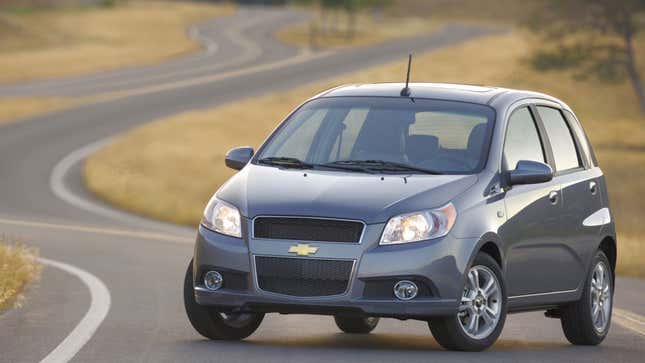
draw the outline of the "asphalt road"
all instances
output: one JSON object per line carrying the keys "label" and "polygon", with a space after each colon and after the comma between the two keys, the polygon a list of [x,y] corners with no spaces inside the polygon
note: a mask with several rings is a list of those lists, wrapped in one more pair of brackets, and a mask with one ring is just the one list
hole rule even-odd
{"label": "asphalt road", "polygon": [[22,83],[0,85],[0,96],[85,96],[130,90],[202,77],[259,64],[265,64],[299,55],[298,49],[277,41],[273,35],[281,26],[304,21],[310,17],[308,13],[300,11],[286,11],[278,9],[242,8],[232,16],[192,26],[187,31],[188,36],[201,44],[204,51],[151,66],[140,66],[88,75]]}
{"label": "asphalt road", "polygon": [[85,191],[80,173],[81,161],[105,139],[133,126],[190,109],[207,107],[271,91],[282,90],[372,65],[403,58],[410,51],[428,51],[490,33],[487,29],[453,25],[431,36],[412,38],[365,48],[328,53],[304,53],[275,41],[271,35],[280,22],[302,21],[304,13],[245,8],[237,16],[199,25],[197,32],[206,49],[202,53],[156,66],[135,68],[97,75],[16,85],[0,85],[0,95],[74,95],[111,93],[117,97],[0,127],[0,233],[38,247],[46,265],[40,282],[30,288],[25,306],[0,315],[0,362],[76,361],[81,362],[150,361],[288,362],[339,361],[375,362],[444,360],[449,361],[641,361],[645,352],[644,281],[632,279],[618,279],[616,306],[612,330],[601,347],[572,347],[566,342],[557,320],[544,318],[540,312],[510,316],[500,341],[488,352],[480,354],[445,353],[432,338],[424,322],[384,320],[370,336],[341,335],[329,317],[269,315],[255,335],[242,342],[209,342],[196,335],[184,315],[181,290],[185,268],[192,254],[193,229],[168,225],[120,212],[94,199]]}

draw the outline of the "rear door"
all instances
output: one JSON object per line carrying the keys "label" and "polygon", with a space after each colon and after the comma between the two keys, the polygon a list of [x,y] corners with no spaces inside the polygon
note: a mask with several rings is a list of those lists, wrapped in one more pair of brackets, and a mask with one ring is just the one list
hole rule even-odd
{"label": "rear door", "polygon": [[537,105],[536,109],[549,140],[553,154],[555,177],[561,188],[563,210],[561,224],[561,234],[565,245],[561,253],[562,264],[561,271],[564,284],[561,288],[569,290],[577,288],[585,276],[586,268],[591,254],[597,245],[601,227],[604,223],[602,208],[602,198],[600,185],[602,181],[602,173],[591,156],[589,146],[582,130],[576,119],[567,111],[544,105]]}

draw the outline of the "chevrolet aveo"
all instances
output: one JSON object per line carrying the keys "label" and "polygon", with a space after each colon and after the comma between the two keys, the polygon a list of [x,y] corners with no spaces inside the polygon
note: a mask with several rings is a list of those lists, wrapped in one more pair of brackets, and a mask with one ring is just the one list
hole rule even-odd
{"label": "chevrolet aveo", "polygon": [[542,310],[547,318],[559,318],[567,339],[573,344],[594,345],[603,341],[610,327],[616,258],[616,237],[604,179],[586,135],[572,110],[562,101],[540,93],[488,87],[417,83],[405,88],[402,84],[353,85],[336,88],[308,100],[287,117],[256,152],[248,147],[234,148],[226,154],[226,165],[240,171],[217,191],[206,207],[184,283],[185,308],[191,324],[202,335],[211,339],[244,339],[258,328],[265,313],[333,315],[338,328],[347,333],[369,334],[381,317],[426,320],[434,337],[444,348],[458,350],[482,350],[492,345],[500,335],[507,313]]}

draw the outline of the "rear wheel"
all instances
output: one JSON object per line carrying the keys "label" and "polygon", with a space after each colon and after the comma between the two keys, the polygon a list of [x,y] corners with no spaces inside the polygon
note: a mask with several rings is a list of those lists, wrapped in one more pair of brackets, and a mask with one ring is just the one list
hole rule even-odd
{"label": "rear wheel", "polygon": [[613,294],[613,274],[608,259],[602,251],[598,251],[595,257],[589,273],[585,282],[584,289],[580,300],[561,308],[561,322],[564,333],[569,342],[576,345],[596,345],[601,343],[609,331],[611,319]]}
{"label": "rear wheel", "polygon": [[449,350],[472,351],[480,351],[488,348],[496,341],[502,330],[506,316],[506,292],[501,269],[493,258],[486,254],[478,254],[467,274],[467,281],[461,298],[461,302],[457,314],[452,316],[434,319],[429,322],[431,332],[440,345]]}
{"label": "rear wheel", "polygon": [[352,317],[336,316],[334,317],[336,325],[345,333],[358,334],[367,334],[374,330],[379,322],[379,318],[373,317]]}
{"label": "rear wheel", "polygon": [[259,326],[263,319],[264,314],[232,314],[219,312],[211,307],[199,305],[195,299],[193,288],[193,263],[191,260],[186,273],[184,283],[184,303],[186,312],[190,322],[193,327],[198,333],[207,338],[214,340],[241,340],[251,335]]}

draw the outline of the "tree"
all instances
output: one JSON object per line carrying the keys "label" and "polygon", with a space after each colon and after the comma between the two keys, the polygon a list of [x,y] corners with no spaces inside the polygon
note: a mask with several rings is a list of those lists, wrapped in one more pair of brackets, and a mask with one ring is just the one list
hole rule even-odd
{"label": "tree", "polygon": [[[333,13],[332,14],[342,7],[344,0],[318,0],[321,11],[321,18],[323,33],[325,34],[330,32],[329,27],[328,21],[329,13]],[[334,20],[334,30],[337,28],[336,23]]]}
{"label": "tree", "polygon": [[645,112],[645,91],[637,62],[634,46],[634,39],[645,27],[645,0],[547,0],[541,9],[531,14],[531,19],[528,24],[532,30],[542,35],[548,42],[532,56],[533,66],[540,70],[573,68],[577,69],[576,76],[582,77],[593,76],[606,81],[628,78],[638,99],[642,111]]}
{"label": "tree", "polygon": [[361,0],[344,0],[343,3],[343,8],[346,13],[348,21],[347,25],[346,36],[346,41],[352,41],[355,35],[356,31],[357,13],[362,4],[361,5]]}
{"label": "tree", "polygon": [[363,0],[365,7],[369,7],[371,9],[373,18],[376,22],[377,21],[381,20],[383,12],[385,8],[390,6],[393,2],[393,0]]}
{"label": "tree", "polygon": [[312,22],[310,26],[310,46],[316,49],[319,33],[323,36],[331,32],[329,25],[330,15],[332,16],[333,32],[338,32],[339,26],[338,16],[344,13],[347,20],[347,25],[345,28],[345,39],[350,42],[355,37],[357,26],[358,17],[357,16],[360,11],[366,8],[371,8],[375,13],[381,11],[392,3],[392,0],[290,0],[293,3],[308,5],[317,4],[320,10],[320,30],[317,22]]}

